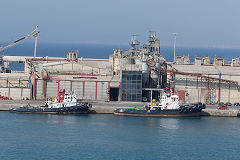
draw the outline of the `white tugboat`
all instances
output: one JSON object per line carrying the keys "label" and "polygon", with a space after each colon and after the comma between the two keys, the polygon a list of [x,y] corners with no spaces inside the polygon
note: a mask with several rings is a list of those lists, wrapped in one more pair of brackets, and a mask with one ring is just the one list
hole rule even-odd
{"label": "white tugboat", "polygon": [[200,116],[201,110],[204,109],[205,109],[205,104],[200,103],[202,102],[192,104],[184,105],[179,105],[179,99],[178,95],[167,92],[162,96],[160,103],[157,102],[153,99],[150,104],[146,105],[145,106],[141,108],[127,109],[122,108],[118,109],[117,108],[114,112],[115,115],[119,115],[138,116],[157,116],[176,117],[189,117]]}
{"label": "white tugboat", "polygon": [[65,93],[65,90],[61,91],[59,94],[58,100],[57,98],[53,98],[48,100],[45,102],[45,106],[32,106],[28,105],[23,107],[17,108],[10,108],[11,113],[12,112],[25,113],[48,113],[63,114],[67,114],[86,113],[90,113],[91,111],[92,110],[88,110],[92,107],[92,105],[86,102],[82,103],[78,103],[77,101],[76,94],[73,92],[69,94]]}

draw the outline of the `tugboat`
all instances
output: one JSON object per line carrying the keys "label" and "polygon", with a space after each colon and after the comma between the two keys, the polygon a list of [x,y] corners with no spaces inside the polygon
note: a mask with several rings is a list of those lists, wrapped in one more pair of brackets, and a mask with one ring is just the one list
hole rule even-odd
{"label": "tugboat", "polygon": [[93,112],[89,109],[93,106],[92,105],[86,102],[82,103],[78,103],[77,100],[76,95],[74,91],[72,93],[68,94],[64,91],[66,90],[62,90],[59,94],[58,100],[56,97],[51,99],[49,99],[46,101],[44,106],[31,106],[29,105],[18,108],[10,108],[10,112],[17,113],[44,113],[63,114],[80,114],[89,113]]}
{"label": "tugboat", "polygon": [[155,99],[152,100],[150,104],[143,106],[145,107],[139,108],[135,108],[131,109],[121,108],[115,110],[114,113],[116,115],[138,116],[153,116],[172,117],[192,117],[199,116],[203,108],[204,110],[206,106],[200,102],[198,103],[182,105],[179,105],[179,99],[178,95],[167,92],[168,93],[164,93],[161,99],[160,103],[157,103]]}

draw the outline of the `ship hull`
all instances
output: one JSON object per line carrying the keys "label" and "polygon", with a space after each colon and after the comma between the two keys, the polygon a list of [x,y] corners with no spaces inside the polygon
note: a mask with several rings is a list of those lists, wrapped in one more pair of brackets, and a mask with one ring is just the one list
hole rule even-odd
{"label": "ship hull", "polygon": [[92,112],[88,104],[79,104],[79,105],[68,107],[55,108],[39,107],[28,107],[12,108],[11,107],[10,112],[15,113],[28,113],[45,114],[85,114],[90,113]]}
{"label": "ship hull", "polygon": [[116,109],[114,112],[115,115],[126,116],[143,116],[160,117],[196,117],[200,116],[201,112],[202,111],[188,112],[179,112],[179,110],[156,110],[158,111],[152,110],[144,110],[128,109]]}

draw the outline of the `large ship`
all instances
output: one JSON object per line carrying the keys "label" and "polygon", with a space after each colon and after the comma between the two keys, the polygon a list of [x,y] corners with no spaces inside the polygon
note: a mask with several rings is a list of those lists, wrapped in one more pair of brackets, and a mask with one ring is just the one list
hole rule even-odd
{"label": "large ship", "polygon": [[92,105],[86,102],[80,103],[77,102],[76,93],[75,95],[74,91],[69,94],[66,93],[64,89],[63,92],[62,90],[59,94],[58,100],[56,97],[49,99],[46,101],[44,106],[33,106],[29,105],[17,108],[10,108],[10,112],[19,113],[44,113],[63,114],[76,114],[89,113],[93,112],[89,109],[93,106]]}
{"label": "large ship", "polygon": [[164,93],[159,103],[157,102],[153,99],[150,104],[143,106],[145,107],[139,108],[134,108],[128,109],[130,108],[120,108],[115,110],[114,113],[116,115],[137,116],[153,116],[172,117],[192,117],[199,116],[203,108],[204,110],[206,106],[200,102],[198,103],[191,104],[179,105],[179,98],[177,94],[171,94],[169,91],[168,93]]}

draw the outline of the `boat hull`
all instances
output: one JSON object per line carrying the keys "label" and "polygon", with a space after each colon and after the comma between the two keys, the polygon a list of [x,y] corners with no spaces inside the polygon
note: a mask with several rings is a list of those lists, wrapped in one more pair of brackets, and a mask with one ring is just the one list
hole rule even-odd
{"label": "boat hull", "polygon": [[12,108],[11,107],[10,112],[15,113],[28,113],[45,114],[83,114],[92,113],[88,104],[87,103],[83,103],[75,106],[67,107],[56,108],[38,107],[28,107]]}
{"label": "boat hull", "polygon": [[144,110],[128,109],[116,109],[114,112],[115,115],[130,116],[143,116],[160,117],[195,117],[200,116],[201,112],[202,111],[188,112],[179,112],[179,110]]}

